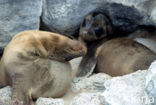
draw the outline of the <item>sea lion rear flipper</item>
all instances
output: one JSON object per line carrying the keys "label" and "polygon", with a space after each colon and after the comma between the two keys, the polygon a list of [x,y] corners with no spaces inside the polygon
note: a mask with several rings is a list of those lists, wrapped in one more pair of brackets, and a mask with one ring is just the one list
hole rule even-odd
{"label": "sea lion rear flipper", "polygon": [[13,91],[12,95],[13,105],[30,105],[31,98],[30,100],[30,98],[26,87],[28,86],[23,85],[28,81],[25,81],[24,76],[21,74],[14,74],[12,77],[12,85]]}

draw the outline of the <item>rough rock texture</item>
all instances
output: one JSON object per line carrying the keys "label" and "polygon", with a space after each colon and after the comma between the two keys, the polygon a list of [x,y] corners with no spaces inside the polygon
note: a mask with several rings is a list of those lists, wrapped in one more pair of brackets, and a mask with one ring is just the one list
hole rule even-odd
{"label": "rough rock texture", "polygon": [[121,3],[128,6],[133,6],[139,9],[139,10],[144,12],[148,14],[150,16],[148,17],[152,19],[154,23],[156,23],[155,19],[156,21],[156,8],[155,4],[156,6],[156,1],[154,0],[105,0],[109,2]]}
{"label": "rough rock texture", "polygon": [[119,77],[116,77],[109,80],[104,83],[104,85],[106,89],[101,95],[101,100],[104,105],[143,105],[143,104],[142,100],[141,100],[144,95],[144,91],[145,87],[144,88],[145,78],[147,72],[146,70],[144,71],[138,71],[134,73],[127,75]]}
{"label": "rough rock texture", "polygon": [[78,95],[77,95],[72,101],[70,105],[100,105],[100,101],[99,96],[101,96],[97,93],[82,93]]}
{"label": "rough rock texture", "polygon": [[9,42],[11,37],[19,32],[26,30],[35,30],[39,29],[40,18],[41,14],[42,6],[42,0],[0,0],[0,47],[4,47]]}
{"label": "rough rock texture", "polygon": [[10,86],[7,86],[7,87],[0,89],[0,105],[11,105],[11,100],[12,90]]}
{"label": "rough rock texture", "polygon": [[49,30],[56,32],[62,33],[68,35],[70,35],[74,33],[74,29],[75,31],[78,27],[83,18],[86,14],[94,9],[104,1],[102,0],[69,0],[44,0],[43,5],[43,9],[42,20],[43,24],[49,28]]}
{"label": "rough rock texture", "polygon": [[156,105],[156,61],[154,62],[153,62],[149,68],[148,74],[147,74],[146,78],[146,82],[145,87],[146,85],[145,93],[145,97],[143,99],[144,103],[148,104],[149,105]]}
{"label": "rough rock texture", "polygon": [[152,19],[156,24],[156,7],[155,5],[156,1],[154,0],[44,0],[43,5],[43,11],[41,19],[42,19],[42,28],[48,30],[64,34],[69,35],[70,35],[74,34],[78,27],[80,23],[83,19],[83,17],[91,11],[100,6],[105,2],[112,2],[121,3],[125,5],[132,6],[133,6],[139,9],[142,13],[144,12],[148,14],[149,16],[149,18],[144,19],[147,20]]}
{"label": "rough rock texture", "polygon": [[56,99],[48,98],[44,98],[40,97],[36,102],[35,105],[64,105],[64,103],[63,99]]}
{"label": "rough rock texture", "polygon": [[[105,84],[103,83],[109,79],[110,79],[112,78],[108,75],[103,73],[97,73],[99,74],[95,74],[89,77],[86,77],[82,79],[76,83],[73,82],[71,86],[72,91],[88,90],[90,91],[99,92],[100,90],[100,92],[105,90],[105,88],[103,84]],[[75,77],[74,79],[76,79]]]}

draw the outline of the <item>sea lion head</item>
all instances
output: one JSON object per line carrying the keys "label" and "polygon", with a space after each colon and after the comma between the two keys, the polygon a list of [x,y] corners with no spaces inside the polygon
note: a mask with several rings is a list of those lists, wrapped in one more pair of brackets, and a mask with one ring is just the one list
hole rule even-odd
{"label": "sea lion head", "polygon": [[87,49],[86,48],[84,44],[77,40],[74,40],[64,36],[57,36],[57,42],[56,40],[56,36],[55,38],[55,42],[54,40],[52,46],[53,44],[53,46],[50,51],[50,57],[55,60],[62,61],[68,61],[74,58],[79,57],[86,54]]}
{"label": "sea lion head", "polygon": [[112,25],[110,21],[104,14],[100,13],[92,12],[93,13],[88,13],[90,14],[86,15],[83,21],[80,26],[80,32],[79,34],[82,39],[88,41],[92,41],[105,38],[111,33],[112,33]]}

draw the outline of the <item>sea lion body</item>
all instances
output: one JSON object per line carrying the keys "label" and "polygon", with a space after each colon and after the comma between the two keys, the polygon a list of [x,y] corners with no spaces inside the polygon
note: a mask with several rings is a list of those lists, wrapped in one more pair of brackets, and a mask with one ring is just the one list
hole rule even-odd
{"label": "sea lion body", "polygon": [[117,38],[108,41],[103,44],[100,49],[101,49],[97,57],[97,62],[95,70],[97,72],[101,72],[106,73],[112,76],[120,76],[134,72],[138,70],[143,70],[147,69],[150,65],[156,58],[156,54],[148,48],[141,44],[131,39],[125,38]]}
{"label": "sea lion body", "polygon": [[[99,47],[104,43],[109,40],[120,37],[128,37],[134,40],[138,41],[138,39],[141,33],[136,33],[137,32],[136,31],[145,29],[145,30],[150,33],[148,34],[146,38],[144,37],[141,38],[147,39],[147,37],[151,40],[151,38],[153,42],[153,36],[149,34],[151,33],[149,32],[155,31],[156,29],[155,25],[151,22],[146,23],[145,24],[143,15],[135,8],[116,3],[107,3],[103,5],[102,6],[102,7],[96,9],[86,15],[80,26],[79,39],[80,40],[84,43],[86,44],[87,49],[87,53],[83,58],[81,62],[77,73],[77,77],[87,76],[88,73],[93,71],[95,66],[96,66],[97,58],[99,52],[98,47]],[[149,47],[148,44],[144,44],[144,42],[140,42],[141,43],[146,46],[150,48],[152,50],[156,48],[155,46]],[[130,11],[130,12],[128,15],[127,12]],[[136,34],[130,35],[133,33],[135,33]]]}
{"label": "sea lion body", "polygon": [[68,61],[73,58],[78,57],[86,53],[86,49],[79,41],[73,40],[72,40],[64,36],[54,33],[42,31],[24,31],[14,36],[10,43],[9,43],[5,49],[1,60],[0,71],[0,82],[4,85],[2,86],[11,85],[13,88],[13,92],[12,99],[14,100],[18,100],[23,102],[23,105],[30,105],[32,97],[34,99],[35,99],[42,96],[43,97],[52,97],[54,98],[63,96],[69,87],[72,79],[72,73],[70,65]]}

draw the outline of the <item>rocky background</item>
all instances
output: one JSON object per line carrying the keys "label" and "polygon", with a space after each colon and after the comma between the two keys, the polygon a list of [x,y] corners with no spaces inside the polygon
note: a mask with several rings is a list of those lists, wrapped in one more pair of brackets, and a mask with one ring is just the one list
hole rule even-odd
{"label": "rocky background", "polygon": [[[156,24],[156,0],[0,0],[0,49],[5,47],[12,37],[19,32],[26,30],[37,30],[41,29],[59,33],[69,36],[71,35],[75,35],[78,29],[80,23],[83,19],[86,14],[105,3],[106,2],[112,2],[121,3],[125,5],[132,6],[136,7],[146,17],[144,21],[151,21]],[[71,86],[71,91],[76,92],[80,90],[85,92],[76,95],[71,98],[70,105],[156,105],[156,62],[154,62],[147,71],[138,71],[134,73],[127,75],[119,77],[111,77],[105,74],[96,74],[90,77],[82,79],[82,80],[76,83],[73,82]],[[11,93],[12,90],[10,86],[0,89],[0,105],[10,105]],[[37,100],[36,105],[62,105],[66,104],[66,100],[61,99],[63,98],[58,99],[46,98],[42,97]]]}
{"label": "rocky background", "polygon": [[73,35],[77,32],[80,23],[83,19],[85,15],[89,13],[89,12],[102,5],[103,7],[105,2],[112,2],[121,3],[128,6],[133,6],[137,8],[143,15],[147,15],[144,21],[151,21],[156,24],[156,0],[0,0],[0,48],[2,48],[6,46],[9,41],[10,41],[11,37],[20,32],[26,30],[40,30],[38,29],[46,30],[63,34],[68,36]]}

